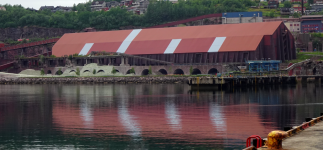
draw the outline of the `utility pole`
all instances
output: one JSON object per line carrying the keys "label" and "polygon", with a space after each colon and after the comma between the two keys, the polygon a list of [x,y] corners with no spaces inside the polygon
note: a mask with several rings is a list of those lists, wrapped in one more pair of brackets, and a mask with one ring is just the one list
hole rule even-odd
{"label": "utility pole", "polygon": [[303,1],[305,0],[301,0],[301,13],[303,17],[304,14],[303,9],[304,11],[303,7],[304,9],[304,2]]}

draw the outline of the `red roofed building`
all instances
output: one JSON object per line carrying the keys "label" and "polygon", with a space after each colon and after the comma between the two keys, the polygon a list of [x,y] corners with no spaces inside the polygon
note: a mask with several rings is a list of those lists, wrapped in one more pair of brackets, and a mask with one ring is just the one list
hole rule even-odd
{"label": "red roofed building", "polygon": [[197,26],[162,28],[142,29],[96,32],[82,33],[72,33],[66,34],[53,46],[53,55],[60,56],[75,54],[76,53],[85,55],[89,54],[93,51],[103,51],[115,53],[122,53],[134,55],[183,64],[196,63],[214,63],[243,62],[246,60],[259,60],[263,59],[282,60],[282,61],[294,59],[296,58],[293,36],[283,22],[262,22],[258,23],[231,24],[217,25]]}

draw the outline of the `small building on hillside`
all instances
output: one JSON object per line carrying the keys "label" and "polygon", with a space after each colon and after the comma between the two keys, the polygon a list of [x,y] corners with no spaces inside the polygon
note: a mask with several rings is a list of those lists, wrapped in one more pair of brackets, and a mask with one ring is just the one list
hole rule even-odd
{"label": "small building on hillside", "polygon": [[133,1],[134,0],[123,0],[121,1],[120,2],[120,6],[128,6],[132,5]]}
{"label": "small building on hillside", "polygon": [[285,26],[291,31],[289,32],[300,32],[301,30],[301,22],[297,21],[295,22],[284,22]]}
{"label": "small building on hillside", "polygon": [[140,0],[142,1],[137,2],[139,1],[134,2],[132,7],[128,7],[127,10],[134,13],[135,14],[141,15],[145,13],[146,13],[149,3],[149,1],[147,0]]}
{"label": "small building on hillside", "polygon": [[48,10],[53,11],[55,7],[53,6],[41,6],[39,10],[40,11],[48,9]]}
{"label": "small building on hillside", "polygon": [[279,7],[279,2],[277,1],[272,1],[274,0],[268,2],[268,8],[273,9],[275,9]]}
{"label": "small building on hillside", "polygon": [[[291,3],[301,3],[302,0],[290,0]],[[307,0],[303,0],[304,5],[306,2],[307,4]]]}
{"label": "small building on hillside", "polygon": [[72,11],[72,7],[68,7],[58,6],[54,8],[53,12],[58,12],[56,11],[65,12],[71,12]]}
{"label": "small building on hillside", "polygon": [[318,3],[314,4],[311,4],[311,10],[316,10],[314,11],[319,12],[323,10],[323,3]]}
{"label": "small building on hillside", "polygon": [[148,0],[141,0],[139,3],[139,7],[142,8],[148,8],[149,2]]}
{"label": "small building on hillside", "polygon": [[281,15],[292,15],[294,13],[294,9],[292,8],[280,8],[280,11]]}
{"label": "small building on hillside", "polygon": [[233,12],[231,13],[222,13],[222,24],[229,24],[244,23],[261,22],[263,22],[263,19],[262,12]]}
{"label": "small building on hillside", "polygon": [[323,15],[308,15],[306,16],[302,16],[301,19],[301,31],[302,33],[317,32],[323,32],[323,25],[322,21],[323,19]]}
{"label": "small building on hillside", "polygon": [[313,3],[316,4],[322,4],[323,2],[323,0],[314,0]]}
{"label": "small building on hillside", "polygon": [[300,18],[275,18],[271,19],[264,19],[263,22],[269,22],[282,21],[289,30],[291,32],[301,32],[301,25]]}
{"label": "small building on hillside", "polygon": [[4,7],[0,7],[0,11],[6,11],[6,8]]}
{"label": "small building on hillside", "polygon": [[[302,7],[301,4],[292,4],[292,8],[294,9],[294,12],[301,12],[302,11]],[[303,12],[307,11],[306,10],[306,7],[303,7]]]}
{"label": "small building on hillside", "polygon": [[105,8],[106,8],[106,2],[104,1],[93,1],[91,4],[91,11],[100,11]]}
{"label": "small building on hillside", "polygon": [[102,11],[109,11],[110,8],[108,7],[104,8],[103,7]]}
{"label": "small building on hillside", "polygon": [[110,8],[120,6],[120,3],[116,1],[109,1],[111,2],[106,2],[106,7]]}

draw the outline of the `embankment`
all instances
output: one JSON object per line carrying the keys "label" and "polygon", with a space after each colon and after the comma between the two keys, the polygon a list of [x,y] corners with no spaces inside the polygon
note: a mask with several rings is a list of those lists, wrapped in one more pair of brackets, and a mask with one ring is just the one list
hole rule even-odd
{"label": "embankment", "polygon": [[69,78],[0,78],[0,84],[93,84],[97,84],[101,83],[104,84],[125,83],[133,84],[138,83],[186,83],[188,77],[73,77]]}

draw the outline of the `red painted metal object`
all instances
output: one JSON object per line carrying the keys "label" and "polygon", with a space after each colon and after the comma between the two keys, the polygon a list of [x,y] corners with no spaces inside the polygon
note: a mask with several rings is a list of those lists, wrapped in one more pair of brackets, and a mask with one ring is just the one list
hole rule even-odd
{"label": "red painted metal object", "polygon": [[10,50],[19,49],[21,48],[33,46],[46,44],[50,43],[54,43],[58,41],[60,39],[58,38],[54,38],[56,39],[52,39],[41,41],[35,42],[23,44],[12,46],[2,47],[2,49],[0,44],[0,51],[6,51]]}
{"label": "red painted metal object", "polygon": [[309,123],[306,123],[302,125],[302,128],[303,130],[309,127]]}
{"label": "red painted metal object", "polygon": [[[0,70],[6,69],[10,67],[14,66],[14,62],[10,62],[2,65],[0,65]],[[49,56],[53,53],[51,52],[46,52],[48,53],[43,53],[44,56]],[[38,54],[30,57],[28,58],[37,57],[42,54]]]}
{"label": "red painted metal object", "polygon": [[251,139],[257,139],[257,147],[256,148],[262,147],[262,138],[260,136],[256,135],[251,135],[248,139],[247,137],[246,146],[246,147],[250,147],[251,145]]}
{"label": "red painted metal object", "polygon": [[13,66],[14,64],[14,62],[11,62],[0,66],[0,70],[6,69]]}

